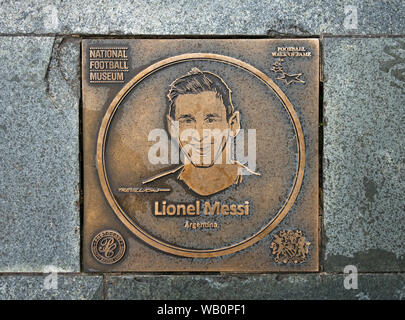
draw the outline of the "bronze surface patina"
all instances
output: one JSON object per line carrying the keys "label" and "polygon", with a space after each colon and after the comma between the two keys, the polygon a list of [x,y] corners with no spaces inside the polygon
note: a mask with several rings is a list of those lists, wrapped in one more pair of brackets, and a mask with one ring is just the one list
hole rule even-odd
{"label": "bronze surface patina", "polygon": [[298,271],[318,271],[318,131],[319,43],[316,39],[182,40],[111,40],[89,39],[82,42],[84,208],[83,261],[85,271],[230,271],[235,272]]}

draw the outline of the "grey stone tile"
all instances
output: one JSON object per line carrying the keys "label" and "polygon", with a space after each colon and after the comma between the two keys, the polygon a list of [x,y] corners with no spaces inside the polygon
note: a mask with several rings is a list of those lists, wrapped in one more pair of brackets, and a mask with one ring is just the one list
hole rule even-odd
{"label": "grey stone tile", "polygon": [[106,287],[106,299],[158,299],[191,300],[195,299],[220,300],[224,299],[237,300],[247,300],[254,299],[258,300],[313,299],[319,300],[328,299],[405,299],[405,276],[400,274],[360,275],[357,284],[358,288],[349,290],[344,287],[345,275],[317,274],[281,275],[264,275],[214,276],[114,276],[107,278]]}
{"label": "grey stone tile", "polygon": [[78,140],[79,124],[78,106],[79,100],[79,83],[78,76],[80,44],[78,39],[55,39],[51,37],[0,37],[0,100],[2,104],[2,111],[0,115],[0,233],[0,272],[41,272],[51,267],[63,272],[80,271],[79,244],[80,240],[79,197],[79,144]]}
{"label": "grey stone tile", "polygon": [[[368,0],[346,0],[332,1],[310,0],[297,1],[293,0],[271,1],[266,0],[228,1],[213,0],[209,1],[184,0],[171,2],[161,0],[155,1],[126,0],[122,1],[55,1],[17,2],[8,0],[1,2],[0,15],[8,18],[0,20],[0,33],[6,34],[25,33],[45,34],[52,33],[123,34],[211,34],[232,35],[237,34],[264,35],[268,33],[272,35],[287,34],[300,35],[325,33],[334,34],[404,34],[404,17],[402,13],[405,5],[402,0],[386,0],[382,1]],[[344,24],[345,20],[349,21],[351,16],[344,8],[349,5],[356,6],[358,26],[354,29]]]}
{"label": "grey stone tile", "polygon": [[184,0],[178,1],[142,1],[138,0],[110,1],[45,1],[18,3],[11,1],[2,1],[0,15],[8,18],[0,22],[0,33],[57,33],[120,34],[203,34],[258,34],[265,35],[267,31],[297,34],[317,33],[319,29],[320,0],[310,0],[260,1],[252,0],[242,1],[232,0],[224,2],[219,0],[209,1]]}
{"label": "grey stone tile", "polygon": [[405,39],[342,39],[324,38],[324,115],[325,119],[324,136],[324,205],[325,271],[342,271],[346,264],[356,265],[360,271],[405,271],[405,205],[404,201],[405,187],[405,153],[404,149],[405,133],[405,123],[404,109],[405,101]]}
{"label": "grey stone tile", "polygon": [[57,275],[50,274],[46,275],[24,275],[0,276],[0,300],[80,300],[103,299],[103,278],[99,276],[65,275]]}

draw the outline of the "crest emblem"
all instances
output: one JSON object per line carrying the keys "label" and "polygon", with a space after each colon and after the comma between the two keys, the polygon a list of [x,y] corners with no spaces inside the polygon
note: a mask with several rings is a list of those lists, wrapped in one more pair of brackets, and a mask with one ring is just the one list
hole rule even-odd
{"label": "crest emblem", "polygon": [[96,235],[93,239],[91,249],[93,256],[97,261],[103,264],[113,264],[119,261],[124,256],[126,248],[125,241],[123,237],[118,232],[111,230],[106,230]]}
{"label": "crest emblem", "polygon": [[278,263],[284,263],[282,264],[292,263],[296,264],[301,263],[305,261],[309,250],[310,243],[303,235],[302,231],[298,230],[290,230],[286,231],[280,231],[279,234],[276,234],[270,246],[274,259]]}

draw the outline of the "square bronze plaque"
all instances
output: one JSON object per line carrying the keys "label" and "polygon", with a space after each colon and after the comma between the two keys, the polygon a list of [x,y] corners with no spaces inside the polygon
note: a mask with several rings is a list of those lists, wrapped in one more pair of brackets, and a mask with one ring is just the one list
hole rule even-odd
{"label": "square bronze plaque", "polygon": [[88,39],[82,43],[83,136],[84,200],[83,267],[87,272],[174,271],[287,272],[318,271],[319,250],[318,231],[318,146],[319,42],[315,39],[127,39]]}

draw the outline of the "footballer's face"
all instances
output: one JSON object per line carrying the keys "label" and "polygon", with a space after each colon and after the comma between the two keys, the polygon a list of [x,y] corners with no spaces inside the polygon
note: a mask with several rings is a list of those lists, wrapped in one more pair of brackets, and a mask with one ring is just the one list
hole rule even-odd
{"label": "footballer's face", "polygon": [[[236,111],[227,121],[226,109],[222,101],[215,92],[210,91],[207,91],[196,94],[184,94],[177,97],[175,103],[175,112],[174,119],[177,123],[178,127],[178,131],[175,135],[181,148],[182,152],[186,155],[188,160],[196,167],[208,167],[214,164],[224,150],[229,137],[232,133],[232,124],[237,120],[239,127],[239,115]],[[172,120],[169,116],[169,127]]]}

